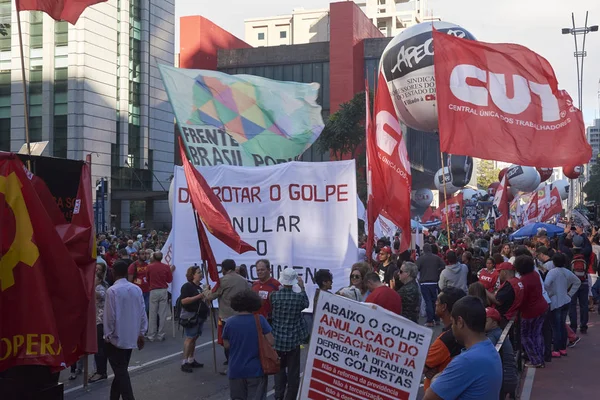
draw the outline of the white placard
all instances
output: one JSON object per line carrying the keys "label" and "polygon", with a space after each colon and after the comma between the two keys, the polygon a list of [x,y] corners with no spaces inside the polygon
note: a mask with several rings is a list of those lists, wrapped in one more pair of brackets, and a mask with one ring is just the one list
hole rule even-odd
{"label": "white placard", "polygon": [[[256,280],[255,264],[257,260],[264,258],[271,260],[274,278],[278,279],[282,270],[288,267],[294,268],[306,283],[307,294],[312,303],[315,290],[314,273],[320,269],[328,269],[332,272],[335,287],[347,287],[350,268],[358,258],[355,162],[349,161],[312,163],[296,162],[258,168],[220,165],[213,167],[197,167],[222,202],[232,221],[233,226],[244,241],[255,247],[258,251],[238,254],[209,234],[210,243],[218,264],[228,258],[235,260],[237,265],[246,265],[250,280]],[[182,167],[175,167],[174,179],[172,247],[173,253],[173,264],[177,266],[173,279],[173,300],[177,300],[188,267],[200,263],[200,253],[195,222],[187,189],[185,174]]]}
{"label": "white placard", "polygon": [[360,400],[365,399],[390,400],[395,399],[412,400],[417,398],[422,374],[432,334],[432,330],[415,323],[373,304],[359,303],[346,298],[321,291],[314,317],[314,322],[301,391],[299,399],[339,399]]}

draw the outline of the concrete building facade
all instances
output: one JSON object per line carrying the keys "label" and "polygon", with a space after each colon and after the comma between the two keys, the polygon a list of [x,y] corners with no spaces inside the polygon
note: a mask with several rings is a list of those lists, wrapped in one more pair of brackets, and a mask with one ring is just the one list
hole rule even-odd
{"label": "concrete building facade", "polygon": [[586,136],[589,143],[592,149],[592,156],[588,165],[586,169],[586,180],[588,180],[591,172],[592,167],[598,163],[598,157],[600,154],[600,119],[595,119],[593,125],[587,127],[586,132]]}
{"label": "concrete building facade", "polygon": [[[325,42],[330,40],[330,9],[324,9],[306,10],[302,8],[293,9],[292,14],[270,17],[249,19],[245,20],[245,41],[254,47],[261,47],[302,44],[318,42]],[[385,37],[394,37],[406,28],[424,21],[440,20],[440,18],[432,16],[425,6],[425,0],[355,0],[356,4],[361,8],[364,13]]]}
{"label": "concrete building facade", "polygon": [[[54,20],[42,12],[21,12],[25,65],[29,105],[29,133],[31,142],[48,141],[48,146],[43,155],[81,160],[92,154],[92,182],[104,177],[108,182],[108,198],[106,202],[106,225],[129,229],[131,200],[146,202],[144,219],[147,226],[170,226],[170,215],[166,198],[173,166],[173,115],[157,67],[158,63],[174,65],[174,0],[109,0],[86,9],[76,25]],[[25,141],[25,133],[22,78],[15,6],[11,0],[0,0],[0,21],[4,35],[0,35],[0,150],[17,152]]]}

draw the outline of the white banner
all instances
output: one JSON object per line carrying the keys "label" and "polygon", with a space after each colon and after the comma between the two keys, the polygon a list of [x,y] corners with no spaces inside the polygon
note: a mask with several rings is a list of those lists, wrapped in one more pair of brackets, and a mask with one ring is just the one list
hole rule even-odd
{"label": "white banner", "polygon": [[432,334],[432,330],[415,323],[373,304],[358,303],[352,300],[321,291],[314,317],[314,322],[304,375],[300,399],[346,399],[357,400],[361,399],[386,400],[397,399],[408,400],[417,398],[422,374]]}
{"label": "white banner", "polygon": [[[328,269],[332,272],[335,287],[347,287],[350,268],[358,259],[357,218],[355,163],[351,161],[313,163],[295,162],[258,168],[220,165],[215,167],[197,167],[226,209],[236,230],[244,241],[255,247],[257,251],[238,254],[209,234],[210,242],[218,264],[228,258],[235,260],[237,265],[246,265],[250,280],[257,280],[255,269],[256,261],[263,258],[269,259],[272,265],[273,275],[278,280],[281,271],[288,267],[294,268],[306,283],[308,298],[312,301],[315,290],[314,273],[320,269]],[[197,233],[183,168],[175,166],[174,177],[172,248],[174,256],[173,263],[177,267],[173,279],[173,302],[177,299],[181,286],[186,282],[185,275],[187,268],[195,264],[201,265]]]}

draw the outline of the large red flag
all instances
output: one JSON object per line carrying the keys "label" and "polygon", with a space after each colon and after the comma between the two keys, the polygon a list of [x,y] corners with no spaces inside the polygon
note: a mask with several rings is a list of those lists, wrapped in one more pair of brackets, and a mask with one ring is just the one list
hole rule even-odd
{"label": "large red flag", "polygon": [[587,164],[593,152],[585,137],[585,129],[581,111],[576,108],[567,92],[559,89],[553,69],[547,60],[523,46],[512,44],[492,44],[458,38],[434,30],[436,91],[437,95],[440,149],[444,152],[537,167]]}
{"label": "large red flag", "polygon": [[561,213],[562,209],[562,203],[560,197],[559,190],[555,187],[550,191],[548,185],[544,189],[538,192],[539,199],[538,203],[539,217],[538,221],[543,222],[547,221],[554,216]]}
{"label": "large red flag", "polygon": [[31,182],[32,176],[16,155],[0,152],[0,232],[0,338],[0,371],[19,365],[45,365],[57,370],[76,361],[85,351],[81,341],[86,329],[86,317],[90,301],[90,284],[84,280],[84,276],[63,241]]}
{"label": "large red flag", "polygon": [[522,217],[524,225],[530,223],[534,222],[538,222],[540,214],[538,207],[538,192],[536,191],[534,195],[530,199],[524,209],[523,213],[523,217]]}
{"label": "large red flag", "polygon": [[63,20],[72,24],[76,23],[80,16],[86,8],[97,3],[105,2],[108,0],[16,0],[16,6],[18,11],[24,11],[28,10],[35,11],[42,11],[46,13],[55,20]]}
{"label": "large red flag", "polygon": [[507,183],[507,179],[506,174],[502,179],[500,184],[497,189],[493,202],[492,210],[492,215],[495,219],[495,224],[494,226],[496,231],[502,230],[508,227],[509,214],[508,195]]}
{"label": "large red flag", "polygon": [[[458,222],[461,220],[463,201],[463,195],[462,193],[441,203],[437,209],[433,212],[432,216],[438,218],[444,228],[447,224],[447,220],[452,223]],[[448,218],[445,217],[448,215]]]}
{"label": "large red flag", "polygon": [[412,238],[411,233],[410,200],[412,181],[410,164],[406,147],[406,141],[401,128],[386,81],[382,73],[380,73],[374,107],[375,126],[371,126],[368,130],[367,151],[369,195],[367,210],[368,214],[369,224],[377,219],[380,214],[386,217],[402,230],[402,237],[400,243],[400,252],[409,249]]}
{"label": "large red flag", "polygon": [[[209,244],[207,238],[202,239],[203,228],[199,225],[203,223],[211,234],[235,251],[240,254],[249,251],[257,250],[242,240],[231,224],[229,215],[202,175],[199,172],[188,160],[180,137],[179,139],[180,153],[184,169],[190,197],[193,207],[199,219],[198,223],[199,237],[201,246]],[[209,264],[209,272],[211,280],[216,282],[219,280],[215,262],[214,268]],[[209,246],[203,250],[203,259],[209,262],[210,258],[209,253],[205,254],[204,251],[209,251],[212,255],[212,251]]]}

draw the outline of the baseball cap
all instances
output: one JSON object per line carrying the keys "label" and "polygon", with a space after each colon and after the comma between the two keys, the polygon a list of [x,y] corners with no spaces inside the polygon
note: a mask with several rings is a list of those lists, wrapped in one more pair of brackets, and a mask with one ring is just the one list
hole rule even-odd
{"label": "baseball cap", "polygon": [[380,253],[385,252],[389,254],[393,253],[391,252],[391,248],[389,246],[385,246],[380,249]]}
{"label": "baseball cap", "polygon": [[494,308],[488,307],[486,309],[486,318],[490,318],[497,322],[500,322],[501,320],[501,316],[498,310]]}
{"label": "baseball cap", "polygon": [[507,270],[514,270],[514,265],[509,262],[504,262],[500,264],[496,267],[497,272],[498,271]]}
{"label": "baseball cap", "polygon": [[572,240],[573,246],[573,248],[582,248],[584,243],[584,241],[583,237],[579,235],[575,235]]}

